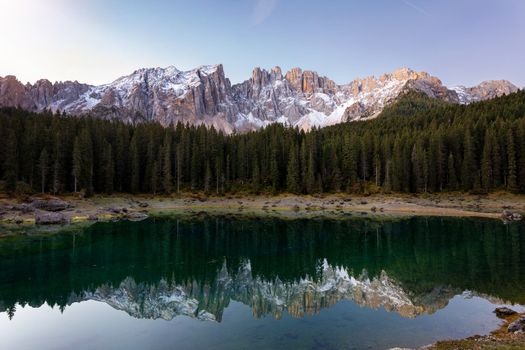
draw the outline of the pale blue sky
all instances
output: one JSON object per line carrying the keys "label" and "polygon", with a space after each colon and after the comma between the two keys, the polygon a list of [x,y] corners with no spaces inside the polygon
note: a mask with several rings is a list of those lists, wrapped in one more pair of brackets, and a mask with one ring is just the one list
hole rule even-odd
{"label": "pale blue sky", "polygon": [[202,64],[224,63],[226,74],[234,83],[247,79],[255,66],[269,68],[277,64],[285,70],[295,66],[315,70],[339,83],[345,83],[357,77],[382,74],[404,66],[426,71],[441,78],[448,85],[473,85],[488,79],[507,79],[520,86],[525,86],[525,0],[328,0],[320,1],[298,0],[157,0],[142,1],[120,0],[0,0],[0,76],[14,74],[25,82],[44,77],[54,80],[76,79],[89,83],[107,83],[138,68],[174,65],[180,69],[189,69]]}

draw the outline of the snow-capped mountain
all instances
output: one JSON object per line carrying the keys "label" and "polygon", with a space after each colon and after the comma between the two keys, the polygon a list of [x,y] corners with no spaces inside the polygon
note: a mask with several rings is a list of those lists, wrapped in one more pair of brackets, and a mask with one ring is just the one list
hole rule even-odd
{"label": "snow-capped mountain", "polygon": [[319,278],[304,277],[296,281],[282,281],[277,277],[273,280],[266,280],[258,276],[253,276],[249,260],[245,262],[235,274],[229,273],[225,262],[219,271],[213,283],[202,285],[195,281],[179,284],[162,280],[154,285],[139,283],[128,277],[117,286],[103,285],[92,291],[70,296],[69,303],[93,300],[105,303],[116,309],[121,310],[136,318],[161,319],[170,320],[177,316],[182,315],[206,321],[221,321],[223,312],[231,300],[240,302],[250,307],[254,316],[258,318],[268,315],[280,318],[284,311],[295,317],[317,314],[321,309],[329,307],[343,300],[348,300],[358,305],[374,308],[382,307],[386,310],[396,312],[405,317],[415,317],[421,314],[434,312],[446,306],[449,300],[461,291],[448,288],[436,288],[423,296],[415,296],[406,291],[383,271],[379,276],[371,277],[364,270],[359,276],[353,277],[346,268],[330,266],[326,260],[319,263]]}
{"label": "snow-capped mountain", "polygon": [[424,93],[430,97],[454,103],[470,103],[518,91],[517,87],[507,81],[490,81],[468,88],[461,86],[449,89],[443,85],[439,79],[424,72],[418,72],[405,68],[381,76],[358,79],[343,85],[338,85],[333,81],[312,71],[295,68],[284,74],[278,66],[270,70],[255,68],[250,79],[232,86],[225,74],[221,64],[199,67],[189,71],[181,71],[173,67],[140,69],[109,84],[93,86],[76,82],[64,82],[52,83],[47,80],[40,80],[33,84],[22,85],[13,75],[0,79],[0,106],[17,106],[31,111],[58,110],[74,115],[88,114],[107,119],[118,119],[132,123],[144,121],[157,121],[166,126],[180,122],[212,126],[227,133],[253,130],[274,123],[281,123],[307,130],[313,127],[321,127],[349,121],[373,118],[402,93],[414,90]]}

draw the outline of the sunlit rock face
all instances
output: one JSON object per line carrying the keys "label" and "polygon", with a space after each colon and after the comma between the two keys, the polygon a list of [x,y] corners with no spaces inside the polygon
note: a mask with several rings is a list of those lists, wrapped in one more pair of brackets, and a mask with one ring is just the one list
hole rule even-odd
{"label": "sunlit rock face", "polygon": [[328,308],[343,300],[347,300],[361,306],[377,309],[381,307],[388,311],[396,312],[403,316],[412,318],[424,313],[431,313],[446,306],[449,299],[460,292],[443,288],[434,289],[427,295],[414,297],[407,292],[383,270],[379,276],[370,277],[365,270],[355,277],[350,275],[347,269],[330,266],[325,259],[319,266],[320,273],[317,279],[305,277],[292,282],[285,282],[276,277],[272,282],[253,275],[249,261],[244,263],[237,273],[229,274],[225,262],[212,284],[200,284],[194,280],[182,284],[170,283],[165,278],[155,285],[137,284],[133,278],[127,278],[117,286],[103,285],[90,292],[85,292],[79,295],[71,295],[69,303],[90,300],[103,302],[136,318],[159,319],[169,320],[181,315],[208,321],[221,321],[223,312],[231,300],[240,302],[250,307],[254,317],[260,318],[271,314],[279,320],[285,312],[294,317],[318,314],[323,308]]}
{"label": "sunlit rock face", "polygon": [[400,95],[409,91],[419,91],[432,98],[454,103],[469,103],[492,98],[517,91],[517,87],[507,81],[488,81],[469,88],[461,86],[450,89],[444,86],[441,81],[425,72],[418,72],[405,68],[381,76],[356,79],[348,84],[338,85],[332,80],[313,71],[294,68],[283,74],[279,66],[269,70],[258,68],[253,69],[251,78],[239,84],[232,85],[225,75],[223,65],[200,66],[188,71],[181,71],[174,67],[140,69],[109,84],[94,86],[69,81],[53,83],[44,79],[32,84],[24,85],[13,76],[0,77],[0,106],[20,107],[32,111],[61,111],[74,115],[90,115],[107,119],[117,119],[130,123],[156,121],[167,127],[180,122],[197,125],[203,124],[228,133],[255,130],[273,123],[280,123],[308,130],[314,127],[322,127],[343,122],[374,118]]}
{"label": "sunlit rock face", "polygon": [[508,81],[504,80],[490,80],[473,87],[458,86],[451,88],[457,93],[460,103],[465,104],[484,100],[494,98],[499,96],[506,95],[516,92],[518,88]]}

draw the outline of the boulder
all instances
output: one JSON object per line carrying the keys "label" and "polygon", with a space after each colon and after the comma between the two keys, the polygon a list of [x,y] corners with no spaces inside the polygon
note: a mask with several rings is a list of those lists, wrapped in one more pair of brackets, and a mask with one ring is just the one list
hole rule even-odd
{"label": "boulder", "polygon": [[508,332],[514,332],[521,331],[525,331],[525,316],[523,316],[518,319],[510,324],[508,327]]}
{"label": "boulder", "polygon": [[65,215],[61,213],[55,212],[44,212],[38,211],[40,212],[35,212],[35,223],[38,225],[62,224],[70,223],[69,222],[69,218]]}
{"label": "boulder", "polygon": [[496,316],[500,318],[504,318],[508,316],[516,314],[517,312],[509,308],[505,307],[499,307],[494,310],[494,313],[496,313]]}
{"label": "boulder", "polygon": [[121,214],[122,213],[122,209],[120,208],[110,207],[105,209],[107,210],[107,211],[111,213],[117,214]]}
{"label": "boulder", "polygon": [[73,206],[68,202],[58,199],[54,199],[46,200],[36,199],[31,202],[31,207],[42,210],[54,212],[62,211],[71,207]]}
{"label": "boulder", "polygon": [[502,220],[507,221],[521,221],[523,218],[521,214],[517,213],[513,213],[507,210],[503,210],[502,214],[501,215]]}
{"label": "boulder", "polygon": [[34,212],[35,208],[30,205],[23,203],[22,204],[14,205],[12,208],[12,210],[19,211],[23,213],[29,213]]}

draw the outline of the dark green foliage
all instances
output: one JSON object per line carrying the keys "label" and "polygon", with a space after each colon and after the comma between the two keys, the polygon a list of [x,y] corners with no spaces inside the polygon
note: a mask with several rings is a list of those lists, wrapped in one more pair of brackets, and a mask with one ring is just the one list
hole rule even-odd
{"label": "dark green foliage", "polygon": [[218,194],[239,191],[256,193],[281,192],[303,193],[368,191],[372,188],[388,192],[436,192],[444,190],[458,190],[487,192],[500,189],[525,193],[525,92],[521,91],[514,94],[466,106],[442,103],[417,94],[406,94],[374,120],[341,124],[305,132],[276,124],[255,132],[227,135],[212,128],[179,124],[164,128],[156,123],[141,123],[134,125],[85,117],[79,118],[54,115],[47,112],[37,114],[10,108],[0,110],[0,145],[4,151],[0,154],[0,174],[6,192],[14,192],[20,184],[35,191],[67,192],[84,190],[86,194],[120,192],[143,193],[168,193],[192,190]]}
{"label": "dark green foliage", "polygon": [[49,157],[46,149],[44,148],[40,154],[39,161],[39,165],[38,163],[40,175],[41,191],[43,193],[45,193],[46,188],[48,171],[49,171],[48,166]]}
{"label": "dark green foliage", "polygon": [[18,174],[18,160],[17,141],[16,136],[14,130],[10,129],[7,134],[7,140],[5,149],[5,163],[3,168],[5,183],[5,189],[9,192],[15,191]]}
{"label": "dark green foliage", "polygon": [[287,190],[292,193],[296,193],[297,194],[301,192],[301,187],[300,185],[301,181],[299,173],[298,155],[294,144],[293,142],[289,153],[289,157],[287,169]]}

